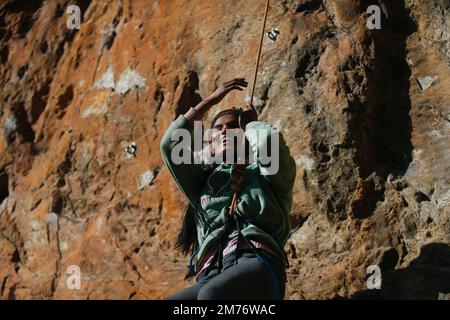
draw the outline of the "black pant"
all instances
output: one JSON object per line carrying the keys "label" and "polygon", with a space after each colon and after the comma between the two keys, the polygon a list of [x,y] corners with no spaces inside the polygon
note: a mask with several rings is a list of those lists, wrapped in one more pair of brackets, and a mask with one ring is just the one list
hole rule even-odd
{"label": "black pant", "polygon": [[285,267],[273,256],[262,251],[258,251],[260,256],[263,255],[264,263],[250,248],[238,251],[238,259],[236,264],[234,251],[223,257],[223,266],[220,273],[216,265],[204,270],[199,281],[194,285],[184,289],[166,299],[170,300],[230,300],[234,299],[238,300],[253,299],[284,299],[286,276]]}

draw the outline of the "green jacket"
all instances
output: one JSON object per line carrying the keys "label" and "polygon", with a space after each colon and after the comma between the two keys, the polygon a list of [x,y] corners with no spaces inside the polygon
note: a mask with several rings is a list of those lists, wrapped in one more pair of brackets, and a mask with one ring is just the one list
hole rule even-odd
{"label": "green jacket", "polygon": [[[261,164],[258,157],[258,151],[262,144],[266,143],[275,130],[266,122],[253,121],[247,125],[245,135],[253,150],[256,161],[248,166],[244,182],[244,189],[239,195],[237,207],[238,214],[242,216],[246,222],[242,224],[241,231],[247,238],[261,242],[267,245],[282,257],[284,256],[284,246],[288,238],[291,226],[289,216],[292,203],[292,191],[295,178],[296,165],[280,132],[279,135],[279,171],[273,175],[265,175],[266,170]],[[169,170],[171,175],[192,206],[201,210],[209,222],[205,225],[197,222],[197,231],[199,250],[195,260],[197,268],[202,261],[206,252],[223,234],[224,228],[222,217],[231,203],[232,193],[229,182],[232,165],[223,163],[217,166],[212,173],[205,170],[205,166],[201,164],[174,164],[171,159],[171,150],[177,145],[178,141],[170,141],[173,130],[184,128],[190,132],[193,146],[193,136],[194,126],[181,114],[170,126],[161,141],[160,146],[163,160]],[[229,235],[230,240],[238,235],[235,228]],[[254,131],[248,129],[261,130],[257,139]]]}

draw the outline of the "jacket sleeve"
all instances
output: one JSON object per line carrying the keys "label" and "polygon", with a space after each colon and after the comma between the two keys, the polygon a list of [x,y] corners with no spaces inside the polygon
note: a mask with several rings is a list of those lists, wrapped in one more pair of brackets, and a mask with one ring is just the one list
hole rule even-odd
{"label": "jacket sleeve", "polygon": [[266,122],[254,121],[247,125],[245,133],[251,148],[254,162],[256,162],[260,170],[261,175],[277,190],[284,192],[288,192],[292,191],[296,173],[296,166],[295,161],[290,154],[290,151],[281,133]]}
{"label": "jacket sleeve", "polygon": [[[203,187],[202,183],[206,174],[206,171],[202,169],[202,164],[194,164],[194,156],[193,152],[194,148],[194,126],[181,114],[169,127],[160,142],[160,149],[162,158],[170,173],[180,189],[193,207],[196,207],[197,198],[200,192]],[[184,159],[189,159],[189,161],[185,162],[174,161],[174,157],[171,152],[180,153],[175,149],[180,149],[180,143],[186,144],[185,135],[182,139],[172,139],[172,135],[176,138],[178,135],[176,130],[182,131],[189,136],[190,143],[188,143],[188,148],[184,151],[188,151],[187,155],[184,155]]]}

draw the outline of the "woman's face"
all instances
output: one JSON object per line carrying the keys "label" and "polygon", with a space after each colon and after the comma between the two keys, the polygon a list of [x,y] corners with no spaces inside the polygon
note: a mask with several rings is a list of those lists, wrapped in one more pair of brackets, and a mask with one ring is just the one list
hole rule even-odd
{"label": "woman's face", "polygon": [[241,129],[239,126],[239,121],[237,116],[233,114],[225,114],[217,119],[213,127],[215,129],[212,136],[212,147],[216,156],[225,156],[227,151],[233,146],[235,152],[237,148],[236,143],[230,143],[230,138],[227,138],[226,135],[227,130],[240,131]]}

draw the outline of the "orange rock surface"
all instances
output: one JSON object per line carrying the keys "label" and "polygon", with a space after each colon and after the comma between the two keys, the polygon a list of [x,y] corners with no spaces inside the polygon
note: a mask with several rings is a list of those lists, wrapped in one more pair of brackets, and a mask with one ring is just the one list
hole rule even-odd
{"label": "orange rock surface", "polygon": [[[161,299],[193,283],[184,279],[188,259],[175,251],[175,239],[186,202],[162,162],[158,143],[171,121],[210,94],[221,83],[237,76],[252,79],[264,11],[263,1],[176,0],[72,1],[64,0],[46,1],[4,0],[0,5],[0,258],[0,298],[5,299]],[[271,2],[266,30],[279,29],[276,41],[265,35],[254,102],[261,119],[280,128],[298,165],[291,216],[293,229],[285,248],[290,258],[286,299],[349,298],[450,298],[450,132],[450,1],[379,0],[381,29],[368,29],[367,0],[284,0]],[[249,92],[235,92],[208,113],[206,122],[220,109],[244,105]],[[373,264],[382,269],[383,280],[381,290],[368,290],[366,269]],[[82,12],[80,29],[69,30],[67,7],[75,2]],[[78,266],[81,274],[80,289],[69,288],[70,266]],[[138,146],[135,158],[124,149],[133,142]]]}

